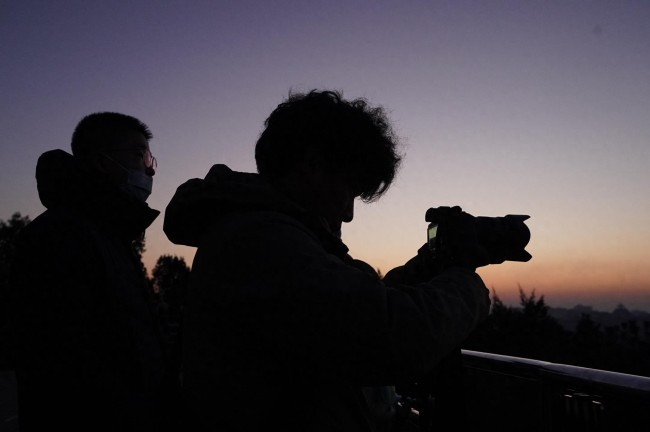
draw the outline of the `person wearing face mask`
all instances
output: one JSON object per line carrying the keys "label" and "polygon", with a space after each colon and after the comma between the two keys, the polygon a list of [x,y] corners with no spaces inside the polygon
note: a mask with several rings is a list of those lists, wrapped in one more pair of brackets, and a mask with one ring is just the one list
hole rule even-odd
{"label": "person wearing face mask", "polygon": [[40,199],[46,210],[21,232],[10,277],[8,304],[13,359],[17,378],[19,425],[21,431],[63,430],[74,431],[163,431],[174,426],[176,420],[169,414],[178,411],[178,375],[170,361],[168,344],[155,312],[144,269],[134,247],[160,212],[147,206],[157,165],[149,146],[152,135],[148,127],[138,119],[121,113],[99,112],[83,117],[74,131],[71,144],[72,154],[59,149],[46,152],[39,157],[36,169],[37,186]]}

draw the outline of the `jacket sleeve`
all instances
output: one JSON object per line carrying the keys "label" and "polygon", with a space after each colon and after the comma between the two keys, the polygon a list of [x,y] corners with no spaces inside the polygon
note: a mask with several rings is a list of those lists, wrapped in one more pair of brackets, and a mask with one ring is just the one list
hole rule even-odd
{"label": "jacket sleeve", "polygon": [[[363,384],[389,384],[398,380],[411,379],[431,369],[438,361],[461,343],[481,320],[487,316],[489,305],[489,293],[477,273],[457,268],[452,268],[429,280],[413,285],[387,285],[375,275],[345,263],[337,257],[326,252],[313,234],[296,220],[278,213],[261,214],[257,212],[234,217],[219,226],[199,248],[194,265],[198,288],[210,289],[216,283],[209,275],[220,275],[220,302],[227,304],[220,313],[232,313],[233,325],[248,326],[252,320],[258,338],[292,354],[297,363],[312,365],[319,374],[331,373],[348,375]],[[212,270],[203,272],[210,265]]]}
{"label": "jacket sleeve", "polygon": [[434,269],[432,263],[433,262],[427,243],[418,249],[417,255],[407,261],[404,265],[396,267],[388,272],[383,279],[385,283],[392,286],[396,285],[405,284],[411,285],[427,281],[438,275],[440,271]]}

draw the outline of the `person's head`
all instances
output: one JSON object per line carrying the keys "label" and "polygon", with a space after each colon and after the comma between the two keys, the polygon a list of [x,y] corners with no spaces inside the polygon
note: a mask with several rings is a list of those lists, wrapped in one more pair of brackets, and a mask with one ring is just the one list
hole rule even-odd
{"label": "person's head", "polygon": [[341,222],[352,221],[354,199],[359,197],[366,202],[371,202],[379,198],[390,186],[396,174],[401,158],[397,151],[397,140],[382,107],[371,107],[364,99],[345,100],[338,91],[312,91],[308,93],[292,94],[272,112],[265,122],[265,128],[257,142],[255,152],[258,173],[306,208],[324,217],[334,232],[340,230]]}
{"label": "person's head", "polygon": [[140,200],[145,201],[151,191],[153,174],[155,174],[156,162],[150,151],[149,142],[152,138],[152,134],[148,127],[138,119],[124,114],[112,112],[97,112],[84,117],[77,125],[72,136],[71,147],[74,156],[92,169],[98,174]]}

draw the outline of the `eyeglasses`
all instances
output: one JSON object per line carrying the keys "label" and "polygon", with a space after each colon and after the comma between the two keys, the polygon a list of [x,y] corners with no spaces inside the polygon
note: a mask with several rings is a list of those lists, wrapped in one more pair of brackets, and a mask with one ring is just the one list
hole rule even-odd
{"label": "eyeglasses", "polygon": [[157,161],[155,157],[154,157],[149,149],[147,149],[143,155],[142,153],[143,161],[144,163],[146,168],[150,168],[154,170],[158,169],[157,168]]}
{"label": "eyeglasses", "polygon": [[141,152],[140,150],[132,148],[114,148],[109,150],[110,152],[115,151],[133,151],[142,157],[144,164],[146,168],[151,169],[155,171],[157,168],[157,161],[148,148]]}

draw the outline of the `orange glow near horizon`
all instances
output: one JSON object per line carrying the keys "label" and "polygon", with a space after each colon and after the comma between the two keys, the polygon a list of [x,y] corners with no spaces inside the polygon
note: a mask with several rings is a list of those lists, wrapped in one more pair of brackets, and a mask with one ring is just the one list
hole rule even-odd
{"label": "orange glow near horizon", "polygon": [[534,291],[537,297],[544,296],[547,305],[569,307],[579,304],[590,306],[602,310],[610,310],[621,303],[629,309],[650,310],[650,272],[639,263],[635,266],[612,263],[608,265],[589,264],[573,262],[546,262],[536,263],[532,261],[528,263],[509,263],[481,268],[478,271],[488,287],[495,290],[498,296],[508,304],[519,304],[519,288],[528,295]]}
{"label": "orange glow near horizon", "polygon": [[[519,306],[519,293],[520,289],[528,296],[534,293],[539,300],[543,295],[546,305],[553,307],[563,307],[570,308],[579,304],[592,307],[597,310],[612,311],[619,303],[631,310],[643,310],[650,311],[650,270],[639,260],[635,263],[623,262],[613,263],[604,261],[588,263],[556,259],[537,259],[534,255],[530,262],[507,262],[497,265],[491,265],[479,268],[477,272],[483,279],[488,289],[494,292],[508,306]],[[357,258],[364,259],[383,274],[409,259],[398,254],[387,252],[384,257],[374,260],[352,254]],[[177,254],[185,259],[186,263],[191,266],[195,250],[184,246]],[[155,260],[149,259],[144,262],[150,271],[155,264]]]}

